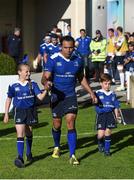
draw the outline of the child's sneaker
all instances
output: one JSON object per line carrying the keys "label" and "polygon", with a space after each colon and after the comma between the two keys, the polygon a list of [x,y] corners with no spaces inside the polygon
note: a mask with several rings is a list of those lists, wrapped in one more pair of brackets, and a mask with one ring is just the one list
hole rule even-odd
{"label": "child's sneaker", "polygon": [[32,162],[33,160],[32,154],[31,152],[28,156],[27,154],[27,161]]}
{"label": "child's sneaker", "polygon": [[111,156],[110,152],[109,151],[105,151],[104,154],[104,156],[108,157]]}
{"label": "child's sneaker", "polygon": [[24,161],[19,155],[15,160],[14,162],[15,166],[19,167],[17,168],[22,168],[25,167],[24,162]]}

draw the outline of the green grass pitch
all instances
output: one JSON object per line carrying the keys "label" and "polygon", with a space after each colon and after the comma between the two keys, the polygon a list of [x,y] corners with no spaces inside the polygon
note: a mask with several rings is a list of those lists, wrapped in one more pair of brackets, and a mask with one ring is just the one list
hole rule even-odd
{"label": "green grass pitch", "polygon": [[[93,106],[87,106],[89,107],[80,106],[76,124],[78,136],[78,141],[77,146],[76,155],[80,161],[80,166],[71,166],[69,163],[69,154],[66,136],[67,132],[65,121],[63,118],[62,134],[61,141],[61,157],[58,159],[53,159],[51,155],[53,148],[53,140],[51,134],[51,128],[52,122],[51,117],[51,113],[49,108],[39,108],[39,123],[34,129],[33,134],[34,132],[33,150],[34,162],[31,164],[27,164],[25,154],[24,157],[26,167],[21,169],[16,168],[13,163],[15,158],[17,154],[16,147],[16,136],[13,119],[5,126],[2,121],[2,116],[0,116],[0,178],[3,179],[68,179],[134,179],[134,125],[126,125],[126,126],[119,124],[117,128],[113,130],[112,139],[111,151],[112,155],[111,157],[106,157],[98,152],[96,138],[96,132],[94,128],[95,111]],[[122,107],[127,107],[124,103]]]}

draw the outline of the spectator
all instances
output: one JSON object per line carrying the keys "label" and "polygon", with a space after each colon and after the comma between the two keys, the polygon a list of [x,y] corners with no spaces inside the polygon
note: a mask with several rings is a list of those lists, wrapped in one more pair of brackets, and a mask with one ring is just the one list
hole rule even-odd
{"label": "spectator", "polygon": [[122,91],[125,90],[125,86],[124,85],[125,81],[124,70],[124,60],[126,53],[128,50],[128,46],[125,36],[123,34],[123,28],[119,26],[119,28],[118,26],[116,30],[117,32],[117,37],[115,45],[115,59],[114,64],[115,62],[115,69],[116,67],[119,73],[120,81],[120,82],[121,85],[115,89],[118,91]]}
{"label": "spectator", "polygon": [[71,29],[71,27],[68,23],[67,27],[67,31],[68,31],[67,35],[72,36]]}
{"label": "spectator", "polygon": [[[108,31],[107,48],[106,46],[106,49],[107,53],[106,62],[106,67],[108,71],[109,75],[110,74],[112,78],[112,83],[115,83],[115,72],[113,64],[114,59],[115,55],[115,44],[116,38],[114,34],[114,30],[113,28],[109,28]],[[104,69],[105,71],[105,68]]]}
{"label": "spectator", "polygon": [[106,40],[103,36],[100,30],[96,30],[96,37],[92,39],[90,46],[92,54],[91,58],[94,65],[95,71],[95,81],[97,81],[98,83],[101,74],[104,72],[104,62],[106,58]]}
{"label": "spectator", "polygon": [[76,39],[76,43],[75,44],[77,52],[78,52],[84,61],[84,72],[87,79],[89,79],[89,56],[91,52],[90,50],[90,46],[91,38],[86,35],[86,30],[84,29],[80,29],[80,37]]}
{"label": "spectator", "polygon": [[21,57],[22,53],[22,42],[20,36],[20,28],[16,27],[14,30],[14,33],[10,35],[9,36],[7,41],[8,47],[8,52],[11,57],[13,57],[16,63],[17,66],[20,62]]}
{"label": "spectator", "polygon": [[129,92],[130,84],[130,77],[134,72],[134,42],[130,42],[128,45],[128,48],[129,50],[126,55],[124,61],[125,75],[126,79],[127,91],[127,101],[129,104],[130,100],[130,96]]}

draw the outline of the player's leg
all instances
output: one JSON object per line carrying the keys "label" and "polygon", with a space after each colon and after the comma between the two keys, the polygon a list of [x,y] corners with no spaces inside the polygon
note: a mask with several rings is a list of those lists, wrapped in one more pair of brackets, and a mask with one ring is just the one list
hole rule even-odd
{"label": "player's leg", "polygon": [[53,123],[52,134],[54,142],[54,150],[52,156],[54,158],[59,158],[60,154],[60,144],[61,130],[62,121],[61,118],[53,118]]}
{"label": "player's leg", "polygon": [[110,156],[110,150],[111,140],[111,136],[112,130],[108,128],[107,128],[105,132],[105,144],[104,151],[104,155],[109,156]]}
{"label": "player's leg", "polygon": [[104,115],[105,114],[97,114],[96,117],[96,128],[98,132],[97,133],[98,147],[99,152],[103,152],[104,150],[104,138],[106,126],[106,119]]}
{"label": "player's leg", "polygon": [[77,114],[78,109],[77,98],[76,96],[70,96],[72,97],[67,97],[64,101],[63,106],[64,104],[64,110],[66,122],[68,131],[67,136],[68,143],[70,154],[70,163],[74,165],[78,165],[79,163],[76,157],[75,158],[75,154],[77,139],[77,134],[75,126],[75,122]]}
{"label": "player's leg", "polygon": [[99,152],[104,152],[104,140],[105,130],[101,129],[99,129],[97,133],[98,147]]}
{"label": "player's leg", "polygon": [[25,128],[26,142],[26,151],[27,161],[31,162],[33,160],[32,155],[32,150],[31,152],[32,148],[33,136],[32,131],[32,127],[28,125],[27,124]]}
{"label": "player's leg", "polygon": [[23,153],[24,151],[24,143],[25,129],[25,124],[16,124],[15,127],[16,127],[17,137],[17,144],[18,156],[15,160],[15,162],[14,162],[16,166],[20,168],[23,167],[24,167]]}
{"label": "player's leg", "polygon": [[119,91],[125,90],[125,85],[124,87],[125,80],[124,67],[123,63],[124,63],[123,59],[124,61],[124,57],[120,56],[119,56],[117,60],[118,60],[117,71],[118,69],[120,80],[120,84],[122,84],[118,87],[117,88],[116,90]]}
{"label": "player's leg", "polygon": [[78,165],[79,163],[79,162],[75,156],[76,145],[77,141],[77,133],[75,127],[76,114],[71,113],[67,113],[69,114],[66,114],[65,118],[66,120],[68,131],[67,135],[68,143],[70,154],[70,163],[73,165]]}

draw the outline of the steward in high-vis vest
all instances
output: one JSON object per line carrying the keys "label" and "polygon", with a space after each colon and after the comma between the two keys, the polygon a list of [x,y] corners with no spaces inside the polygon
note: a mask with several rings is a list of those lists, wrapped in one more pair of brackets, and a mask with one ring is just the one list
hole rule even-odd
{"label": "steward in high-vis vest", "polygon": [[96,30],[96,37],[93,39],[92,40],[90,44],[90,48],[92,53],[91,55],[91,59],[94,65],[95,71],[95,77],[96,77],[95,81],[99,81],[100,75],[100,74],[104,72],[104,62],[106,58],[106,40],[102,35],[100,30]]}

